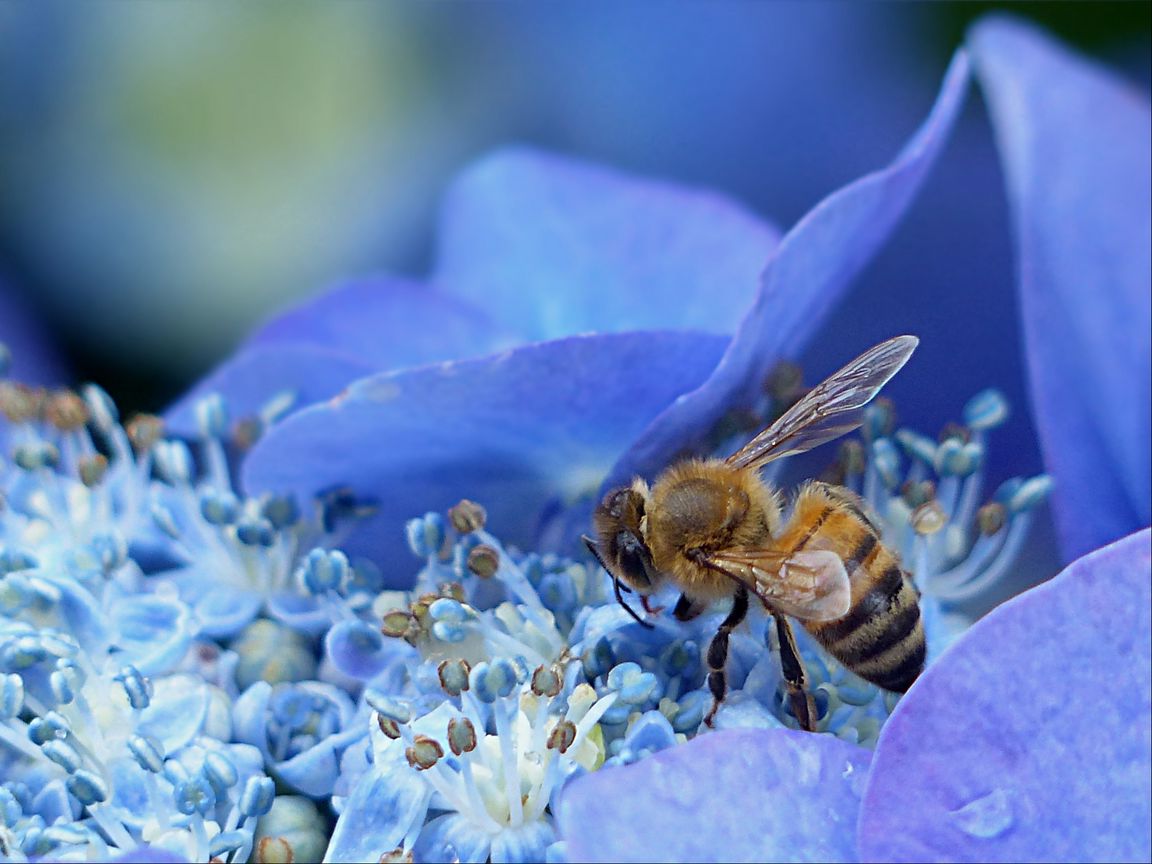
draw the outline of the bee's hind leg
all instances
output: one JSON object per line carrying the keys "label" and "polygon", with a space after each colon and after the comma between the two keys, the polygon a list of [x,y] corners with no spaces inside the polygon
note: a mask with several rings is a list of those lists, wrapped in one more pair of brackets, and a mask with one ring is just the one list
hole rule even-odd
{"label": "bee's hind leg", "polygon": [[779,638],[782,670],[792,710],[802,730],[816,732],[817,713],[814,702],[807,689],[806,673],[796,645],[795,639],[790,624],[783,614],[773,612]]}
{"label": "bee's hind leg", "polygon": [[[712,727],[714,717],[727,693],[727,681],[725,669],[727,660],[729,637],[730,632],[743,621],[748,612],[749,602],[747,589],[740,585],[735,595],[732,609],[722,623],[709,645],[707,653],[707,661],[709,669],[707,680],[714,702],[705,719],[706,726]],[[680,611],[681,603],[677,603],[677,611]]]}

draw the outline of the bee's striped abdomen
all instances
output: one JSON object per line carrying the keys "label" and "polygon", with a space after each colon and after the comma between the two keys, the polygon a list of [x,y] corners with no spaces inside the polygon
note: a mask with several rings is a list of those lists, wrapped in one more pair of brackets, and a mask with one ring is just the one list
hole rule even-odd
{"label": "bee's striped abdomen", "polygon": [[806,548],[833,550],[843,561],[852,586],[851,604],[846,616],[831,622],[803,621],[805,628],[839,661],[860,676],[882,688],[900,693],[908,689],[924,667],[926,648],[916,589],[901,569],[894,555],[880,542],[876,530],[849,491],[820,484],[812,484],[803,490],[793,511],[794,546],[786,545],[796,551]]}

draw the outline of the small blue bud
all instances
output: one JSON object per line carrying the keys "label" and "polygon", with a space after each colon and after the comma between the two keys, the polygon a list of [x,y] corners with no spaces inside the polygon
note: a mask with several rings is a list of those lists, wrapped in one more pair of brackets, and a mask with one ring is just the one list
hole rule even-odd
{"label": "small blue bud", "polygon": [[239,500],[235,494],[227,490],[221,491],[211,488],[207,488],[200,493],[200,513],[208,524],[216,526],[224,526],[233,524],[238,517],[240,508]]}
{"label": "small blue bud", "polygon": [[468,636],[468,630],[463,626],[449,622],[437,621],[431,626],[431,633],[436,640],[451,644],[457,644],[466,640]]}
{"label": "small blue bud", "polygon": [[236,767],[231,760],[221,753],[210,750],[205,756],[202,770],[219,798],[226,797],[228,789],[237,784],[239,777]]}
{"label": "small blue bud", "polygon": [[82,758],[77,750],[65,740],[57,739],[50,739],[42,745],[41,750],[46,758],[58,765],[70,774],[75,773],[83,763]]}
{"label": "small blue bud", "polygon": [[1004,504],[1011,513],[1021,513],[1032,509],[1048,497],[1052,488],[1053,482],[1049,475],[1039,475],[1023,481]]}
{"label": "small blue bud", "polygon": [[432,620],[453,623],[461,623],[475,617],[459,602],[451,598],[439,598],[429,606],[428,613]]}
{"label": "small blue bud", "polygon": [[93,384],[87,384],[82,389],[81,394],[88,407],[91,421],[95,427],[106,434],[113,430],[119,422],[119,412],[111,397],[101,388]]}
{"label": "small blue bud", "polygon": [[243,544],[252,547],[258,546],[267,548],[272,546],[275,540],[275,530],[269,521],[263,518],[247,519],[236,526],[237,539]]}
{"label": "small blue bud", "polygon": [[615,663],[615,656],[611,645],[606,637],[601,637],[593,647],[585,651],[581,658],[585,674],[589,680],[594,680],[605,674]]}
{"label": "small blue bud", "polygon": [[165,768],[163,746],[158,740],[149,736],[134,734],[128,738],[127,747],[137,763],[144,770],[154,774],[160,774]]}
{"label": "small blue bud", "polygon": [[24,698],[24,687],[22,678],[14,673],[0,674],[0,719],[10,719],[19,715],[23,708]]}
{"label": "small blue bud", "polygon": [[5,786],[0,786],[0,825],[8,827],[14,826],[23,814],[23,809],[16,795]]}
{"label": "small blue bud", "polygon": [[216,797],[211,785],[205,778],[197,776],[180,783],[176,784],[173,795],[174,802],[178,811],[186,815],[191,815],[197,812],[205,816],[216,806]]}
{"label": "small blue bud", "polygon": [[122,668],[114,679],[121,683],[132,708],[136,710],[144,710],[149,706],[152,693],[151,681],[143,676],[134,666],[129,665]]}
{"label": "small blue bud", "polygon": [[193,473],[193,462],[191,454],[188,448],[183,442],[176,440],[167,440],[158,442],[153,451],[157,470],[162,479],[173,485],[185,485],[189,483]]}
{"label": "small blue bud", "polygon": [[261,505],[261,513],[273,526],[278,531],[291,527],[299,521],[300,513],[295,497],[291,495],[271,495]]}
{"label": "small blue bud", "polygon": [[91,830],[83,825],[75,823],[58,823],[44,829],[42,836],[43,840],[51,843],[56,846],[73,846],[86,845],[95,839]]}
{"label": "small blue bud", "polygon": [[409,722],[411,718],[411,708],[407,703],[389,696],[374,688],[367,688],[364,693],[365,700],[370,707],[385,718],[401,724]]}
{"label": "small blue bud", "polygon": [[52,740],[65,738],[71,730],[71,726],[65,717],[54,711],[49,711],[42,717],[33,718],[28,725],[28,737],[34,743],[40,745]]}
{"label": "small blue bud", "polygon": [[28,668],[48,657],[48,652],[39,638],[32,636],[24,636],[16,639],[3,646],[0,656],[0,661],[9,668],[16,669]]}
{"label": "small blue bud", "polygon": [[541,578],[538,584],[538,593],[544,606],[553,612],[575,609],[578,601],[576,588],[571,576],[566,572],[551,573]]}
{"label": "small blue bud", "polygon": [[109,793],[107,785],[103,779],[87,769],[80,769],[69,777],[66,784],[69,792],[84,806],[89,806],[107,800]]}
{"label": "small blue bud", "polygon": [[893,489],[900,483],[901,468],[899,452],[890,439],[884,438],[873,441],[872,446],[871,459],[872,465],[886,488]]}
{"label": "small blue bud", "polygon": [[670,676],[676,676],[688,672],[694,672],[700,668],[700,648],[694,640],[681,640],[671,644],[662,654],[660,660],[663,671]]}
{"label": "small blue bud", "polygon": [[633,662],[625,662],[614,667],[609,673],[606,680],[607,686],[619,693],[619,701],[634,705],[642,704],[654,696],[659,688],[659,680],[652,673],[643,671],[639,665]]}
{"label": "small blue bud", "polygon": [[981,431],[997,427],[1004,423],[1009,415],[1009,404],[1003,393],[995,389],[987,389],[977,394],[968,401],[963,409],[963,416],[965,424],[970,428],[977,431]]}
{"label": "small blue bud", "polygon": [[410,520],[406,523],[405,532],[409,547],[416,556],[422,558],[427,558],[438,554],[444,543],[446,534],[445,521],[441,513],[429,512],[422,517]]}
{"label": "small blue bud", "polygon": [[218,393],[211,393],[197,402],[194,407],[195,416],[201,437],[220,439],[227,435],[229,419],[226,404],[222,396]]}
{"label": "small blue bud", "polygon": [[238,806],[241,813],[244,817],[262,816],[270,811],[275,795],[275,787],[273,782],[270,778],[263,776],[249,776],[245,782],[239,798]]}
{"label": "small blue bud", "polygon": [[469,676],[470,688],[474,694],[484,702],[491,703],[500,698],[508,696],[516,685],[516,669],[511,662],[503,658],[490,662],[480,662],[473,667]]}
{"label": "small blue bud", "polygon": [[696,690],[685,694],[677,703],[679,709],[671,721],[674,731],[686,734],[696,730],[703,721],[704,716],[711,704],[711,696],[702,690]]}
{"label": "small blue bud", "polygon": [[71,703],[75,698],[75,691],[73,687],[74,676],[65,670],[57,669],[52,672],[49,677],[49,685],[56,703],[61,706]]}
{"label": "small blue bud", "polygon": [[930,465],[934,464],[937,445],[930,439],[920,434],[907,429],[901,429],[896,432],[896,439],[910,456]]}
{"label": "small blue bud", "polygon": [[342,551],[317,548],[310,551],[298,572],[298,577],[304,589],[315,596],[319,596],[331,591],[341,591],[345,586],[349,577],[350,566],[347,558]]}

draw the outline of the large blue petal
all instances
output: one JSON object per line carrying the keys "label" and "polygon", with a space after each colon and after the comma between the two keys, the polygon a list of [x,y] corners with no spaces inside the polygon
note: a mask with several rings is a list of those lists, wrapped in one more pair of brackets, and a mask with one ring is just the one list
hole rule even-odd
{"label": "large blue petal", "polygon": [[176,434],[192,436],[197,434],[196,403],[213,392],[225,396],[229,415],[234,420],[256,416],[275,397],[287,393],[292,395],[294,408],[304,406],[332,396],[350,381],[374,371],[375,367],[357,358],[330,348],[322,348],[309,344],[256,344],[241,350],[202,380],[166,412],[165,421]]}
{"label": "large blue petal", "polygon": [[970,41],[981,84],[987,95],[1003,159],[1016,225],[1019,277],[1033,403],[1047,465],[1056,480],[1054,503],[1066,555],[1070,559],[1149,523],[1152,504],[1150,457],[1152,285],[1152,164],[1152,124],[1148,96],[1081,59],[1026,24],[995,17],[975,26]]}
{"label": "large blue petal", "polygon": [[975,625],[921,677],[896,708],[881,734],[861,811],[859,844],[862,859],[878,861],[1147,861],[1152,855],[1152,664],[1149,565],[1151,532],[1147,529],[1078,560],[1052,580],[1004,604]]}
{"label": "large blue petal", "polygon": [[721,363],[706,383],[665,410],[613,469],[609,482],[625,481],[633,473],[653,475],[687,444],[698,447],[713,424],[735,406],[751,405],[770,368],[782,358],[795,358],[852,280],[884,242],[907,209],[944,144],[963,101],[969,79],[967,56],[958,52],[949,69],[932,113],[892,164],[833,193],[813,209],[785,237],[769,259],[758,295],[742,321]]}
{"label": "large blue petal", "polygon": [[730,335],[755,292],[759,274],[778,237],[777,231],[719,194],[624,175],[609,169],[530,150],[500,151],[467,170],[450,191],[442,219],[435,284],[445,291],[468,300],[532,339],[548,339],[586,331],[683,328]]}
{"label": "large blue petal", "polygon": [[377,276],[348,281],[279,315],[252,334],[242,349],[198,384],[169,411],[168,418],[176,430],[187,434],[195,429],[194,404],[212,391],[224,395],[235,418],[252,414],[284,389],[296,393],[295,409],[334,395],[348,382],[368,373],[484,354],[515,343],[518,337],[489,319],[486,313],[468,303],[406,279]]}
{"label": "large blue petal", "polygon": [[871,754],[832,736],[781,730],[732,730],[709,733],[623,768],[606,768],[573,781],[562,796],[558,823],[571,860],[584,862],[717,861],[855,861],[855,821]]}
{"label": "large blue petal", "polygon": [[403,541],[404,520],[432,509],[442,511],[465,496],[484,503],[494,532],[511,543],[529,544],[542,513],[557,501],[569,503],[594,492],[617,454],[665,405],[703,381],[717,361],[727,340],[700,333],[642,333],[581,336],[527,345],[496,356],[368,377],[352,385],[343,396],[294,415],[276,426],[255,446],[244,466],[245,488],[309,494],[340,485],[377,502],[378,513],[360,525],[346,547],[362,549],[395,571],[393,584],[407,579],[415,564]]}

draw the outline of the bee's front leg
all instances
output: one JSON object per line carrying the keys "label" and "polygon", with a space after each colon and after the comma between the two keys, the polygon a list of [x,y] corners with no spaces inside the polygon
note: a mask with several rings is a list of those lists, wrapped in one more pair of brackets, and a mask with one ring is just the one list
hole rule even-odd
{"label": "bee's front leg", "polygon": [[747,614],[749,606],[748,591],[741,585],[735,595],[732,609],[722,623],[709,645],[707,653],[707,660],[709,671],[707,678],[708,685],[714,700],[713,704],[705,719],[706,726],[712,727],[715,714],[727,695],[727,681],[725,668],[728,654],[730,632],[743,621]]}

